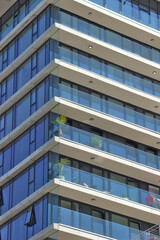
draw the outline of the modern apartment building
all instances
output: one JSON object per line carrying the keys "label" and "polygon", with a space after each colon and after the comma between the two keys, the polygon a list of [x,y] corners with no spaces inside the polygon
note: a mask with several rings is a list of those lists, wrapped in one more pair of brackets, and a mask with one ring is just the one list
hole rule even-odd
{"label": "modern apartment building", "polygon": [[80,240],[160,240],[160,77],[160,0],[4,0],[0,0],[0,180],[0,240]]}

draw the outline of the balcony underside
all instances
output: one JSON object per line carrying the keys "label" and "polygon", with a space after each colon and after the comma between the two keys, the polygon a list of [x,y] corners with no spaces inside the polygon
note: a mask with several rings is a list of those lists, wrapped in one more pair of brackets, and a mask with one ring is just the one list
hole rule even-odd
{"label": "balcony underside", "polygon": [[[51,193],[52,193],[78,201],[83,202],[90,205],[115,212],[132,218],[138,219],[142,221],[146,221],[146,219],[149,219],[150,223],[157,224],[159,224],[160,213],[159,209],[155,209],[135,202],[133,201],[127,200],[120,197],[117,197],[113,195],[107,194],[105,192],[96,190],[88,187],[62,180],[55,178],[57,179],[54,179],[55,186],[59,187],[52,190]],[[94,199],[94,201],[91,200]]]}
{"label": "balcony underside", "polygon": [[[160,173],[160,171],[132,161],[110,154],[82,144],[59,138],[60,137],[55,137],[55,142],[60,144],[58,148],[59,153],[75,159],[95,165],[100,167],[106,169],[125,175],[138,179],[142,181],[150,183],[155,185],[159,185]],[[96,159],[91,159],[93,157]]]}
{"label": "balcony underside", "polygon": [[[96,127],[111,133],[121,136],[125,138],[131,139],[137,142],[150,146],[157,148],[157,141],[159,141],[160,137],[160,133],[156,132],[152,132],[151,130],[125,121],[107,114],[97,111],[92,108],[89,108],[61,98],[57,97],[55,97],[57,111],[54,107],[53,111],[72,119]],[[90,119],[95,119],[91,121]]]}
{"label": "balcony underside", "polygon": [[[65,79],[76,83],[86,87],[107,95],[116,98],[133,105],[140,107],[149,111],[154,112],[159,114],[160,103],[160,99],[159,98],[136,89],[120,83],[111,79],[109,79],[100,75],[84,69],[69,63],[65,62],[61,60],[55,59],[56,66],[60,66],[58,71],[57,69],[57,74],[60,77]],[[159,108],[155,108],[155,106],[159,106]],[[53,70],[53,74],[56,74],[54,71]],[[93,83],[89,83],[91,80]]]}
{"label": "balcony underside", "polygon": [[[116,31],[121,33],[132,38],[140,41],[157,48],[159,49],[160,47],[160,40],[159,42],[160,35],[158,31],[147,26],[130,19],[114,12],[100,6],[87,1],[79,0],[73,0],[75,1],[70,0],[66,1],[67,0],[61,0],[59,6],[69,11],[72,9],[72,12],[85,18],[92,21]],[[92,16],[88,15],[89,12],[92,12]],[[151,39],[155,39],[155,41],[151,43]]]}
{"label": "balcony underside", "polygon": [[[82,33],[70,28],[58,23],[55,23],[55,27],[60,30],[53,38],[55,38],[61,42],[84,51],[108,61],[129,69],[133,71],[137,72],[143,75],[159,80],[160,70],[160,64],[158,64],[134,54],[128,52],[119,48],[109,44],[101,41]],[[157,74],[153,75],[153,71],[157,71]],[[91,49],[88,48],[89,45],[93,45]]]}

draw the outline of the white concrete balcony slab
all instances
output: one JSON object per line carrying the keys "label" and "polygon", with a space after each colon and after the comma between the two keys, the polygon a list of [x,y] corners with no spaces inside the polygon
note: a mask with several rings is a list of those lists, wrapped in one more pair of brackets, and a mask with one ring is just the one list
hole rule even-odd
{"label": "white concrete balcony slab", "polygon": [[58,240],[96,240],[115,240],[115,239],[107,237],[86,231],[79,229],[67,226],[62,224],[54,223],[31,238],[28,240],[43,240],[49,237],[49,239],[55,239],[55,236],[58,236]]}
{"label": "white concrete balcony slab", "polygon": [[3,225],[7,221],[11,220],[15,216],[19,214],[27,208],[32,204],[37,201],[48,193],[52,193],[63,197],[72,199],[76,201],[82,202],[89,205],[111,211],[133,218],[138,219],[142,221],[146,221],[146,219],[150,219],[150,223],[154,224],[158,224],[159,222],[160,213],[159,209],[157,209],[138,203],[129,200],[101,191],[84,186],[61,179],[55,178],[50,181],[28,197],[9,210],[0,217],[0,225]]}
{"label": "white concrete balcony slab", "polygon": [[[84,51],[103,59],[134,71],[146,76],[159,80],[160,68],[160,64],[154,62],[146,59],[135,54],[129,52],[120,48],[114,46],[110,44],[106,43],[88,35],[75,30],[58,23],[55,23],[55,27],[60,30],[58,36],[58,40],[66,44]],[[152,74],[155,70],[157,74]],[[91,47],[93,48],[89,48],[89,45],[93,46]],[[53,38],[55,37],[54,35]]]}
{"label": "white concrete balcony slab", "polygon": [[[159,42],[160,35],[159,31],[142,24],[131,19],[121,15],[106,8],[100,6],[89,1],[85,0],[60,0],[60,3],[58,3],[60,7],[69,11],[72,9],[72,12],[82,17],[99,24],[121,33],[132,38],[150,45],[159,49],[160,47],[160,40]],[[92,15],[87,14],[92,11]],[[156,40],[153,42],[150,40],[152,39]]]}

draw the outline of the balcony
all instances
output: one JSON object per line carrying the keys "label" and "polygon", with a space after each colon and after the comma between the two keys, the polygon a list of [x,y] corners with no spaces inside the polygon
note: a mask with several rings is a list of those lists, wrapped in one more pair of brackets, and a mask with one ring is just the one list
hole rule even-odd
{"label": "balcony", "polygon": [[80,185],[89,189],[90,188],[100,191],[105,194],[107,194],[125,199],[128,201],[131,201],[142,204],[146,206],[152,207],[158,209],[160,209],[160,195],[150,192],[146,191],[142,189],[138,188],[128,185],[109,179],[100,176],[68,166],[59,163],[55,164],[50,163],[49,172],[49,177],[50,179],[54,178],[58,178],[62,180],[74,183]]}
{"label": "balcony", "polygon": [[87,57],[74,51],[74,52],[68,49],[61,47],[59,49],[59,59],[85,69],[93,72],[94,73],[98,74],[113,80],[126,85],[130,87],[158,97],[160,96],[160,85],[152,82],[151,80],[143,79],[142,77],[134,76],[131,72],[125,71],[123,69],[112,64],[103,62],[99,60],[92,57]]}
{"label": "balcony", "polygon": [[89,108],[96,110],[96,111],[111,115],[112,116],[140,126],[151,130],[160,133],[160,120],[149,116],[149,114],[147,115],[141,113],[131,109],[131,108],[124,107],[117,103],[117,104],[99,97],[97,97],[94,95],[88,94],[84,92],[69,87],[65,85],[59,84],[57,89],[58,93],[57,95],[62,98],[66,99],[75,103],[77,103],[86,107]]}
{"label": "balcony", "polygon": [[149,60],[160,64],[160,51],[157,49],[141,43],[126,37],[125,36],[113,31],[109,29],[106,29],[102,27],[99,27],[93,24],[88,22],[87,20],[83,20],[77,17],[71,15],[64,12],[59,12],[58,16],[59,20],[57,19],[55,20],[64,25],[80,32],[88,35],[104,42],[105,42],[129,52],[137,55],[147,59]]}
{"label": "balcony", "polygon": [[[143,233],[145,240],[155,237],[156,240],[160,239],[159,237],[150,233],[141,231],[140,230],[131,228],[117,223],[102,219],[82,213],[53,205],[48,206],[50,209],[48,218],[49,220],[49,225],[48,229],[45,229],[31,238],[29,240],[36,240],[44,239],[45,235],[49,237],[49,230],[50,232],[50,236],[54,234],[58,229],[58,234],[64,238],[57,238],[60,239],[67,239],[74,240],[75,238],[79,240],[90,239],[97,239],[101,240],[105,239],[116,240],[114,239],[121,240],[128,240],[138,235],[139,234]],[[50,213],[54,213],[53,215]]]}
{"label": "balcony", "polygon": [[123,1],[118,0],[114,0],[114,4],[113,1],[103,0],[88,0],[108,9],[124,16],[138,22],[154,29],[158,30],[160,29],[159,18],[160,18],[159,14],[155,11],[151,9],[149,11],[149,7],[147,7],[143,5],[139,5],[135,3],[131,3],[131,1],[126,0],[128,1],[123,0]]}
{"label": "balcony", "polygon": [[135,162],[155,169],[160,169],[160,157],[156,155],[140,150],[112,140],[107,138],[102,137],[91,133],[65,124],[59,124],[59,126],[50,126],[49,136],[51,138],[55,135],[59,136],[62,139],[66,139],[72,142],[80,143],[80,144],[93,148],[97,149],[97,150],[106,152],[112,155],[114,155],[124,159],[124,158],[130,160],[131,162]]}

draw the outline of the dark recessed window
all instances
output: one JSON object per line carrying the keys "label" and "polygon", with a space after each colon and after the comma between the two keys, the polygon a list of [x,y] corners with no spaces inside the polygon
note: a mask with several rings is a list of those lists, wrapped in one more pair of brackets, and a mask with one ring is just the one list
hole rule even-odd
{"label": "dark recessed window", "polygon": [[2,189],[0,189],[0,207],[4,205],[3,194]]}

